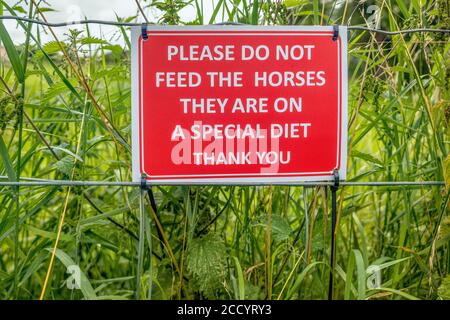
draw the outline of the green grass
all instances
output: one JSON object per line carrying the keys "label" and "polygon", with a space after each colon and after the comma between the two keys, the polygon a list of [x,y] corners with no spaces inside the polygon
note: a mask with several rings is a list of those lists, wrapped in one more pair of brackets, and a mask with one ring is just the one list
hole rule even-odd
{"label": "green grass", "polygon": [[[158,212],[153,212],[146,196],[144,216],[139,216],[139,189],[123,187],[72,188],[54,187],[0,187],[0,298],[5,299],[187,299],[326,299],[328,287],[330,240],[330,192],[320,187],[311,188],[291,187],[186,186],[153,188]],[[0,64],[0,174],[3,180],[15,181],[22,177],[107,181],[131,181],[129,38],[126,28],[117,28],[126,48],[110,44],[110,39],[97,39],[89,36],[89,30],[68,32],[67,36],[48,43],[40,43],[41,27],[31,29],[27,22],[17,24],[28,35],[25,44],[14,46],[6,29],[0,25],[0,37],[9,59]],[[450,42],[447,34],[419,34],[389,37],[359,32],[349,32],[349,151],[348,176],[350,181],[418,181],[445,180],[450,186],[450,162],[448,154],[450,107]],[[450,221],[448,215],[448,189],[444,187],[342,187],[338,193],[338,223],[334,298],[342,299],[449,299]],[[366,17],[364,4],[292,0],[278,4],[274,1],[216,0],[212,19],[204,15],[202,0],[184,1],[159,1],[160,23],[177,24],[196,24],[232,21],[253,24],[331,25],[337,23],[363,24]],[[381,28],[393,30],[417,27],[450,28],[448,2],[440,1],[377,1],[381,11]],[[13,8],[3,3],[3,14],[22,15],[44,19],[46,10],[38,11],[33,0],[28,5],[23,1]],[[81,290],[69,289],[65,282],[72,281],[68,272],[75,265],[81,269]],[[182,21],[177,12],[186,5],[196,6],[196,21]],[[381,272],[381,288],[368,288],[367,279],[375,265]]]}

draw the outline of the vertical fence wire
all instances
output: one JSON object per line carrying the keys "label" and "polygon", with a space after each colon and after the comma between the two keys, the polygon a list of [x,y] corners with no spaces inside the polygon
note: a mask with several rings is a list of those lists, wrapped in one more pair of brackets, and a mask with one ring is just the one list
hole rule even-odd
{"label": "vertical fence wire", "polygon": [[307,197],[307,188],[305,185],[303,188],[303,201],[305,220],[305,265],[307,264],[307,260],[309,255],[309,232],[310,224],[308,212]]}
{"label": "vertical fence wire", "polygon": [[336,238],[336,234],[337,212],[337,196],[336,194],[339,186],[335,185],[330,187],[332,196],[332,204],[331,225],[331,229],[330,264],[329,286],[328,291],[328,300],[333,300],[334,275],[335,271],[335,266]]}
{"label": "vertical fence wire", "polygon": [[153,275],[153,262],[152,260],[153,256],[152,231],[152,223],[151,219],[148,215],[144,215],[145,218],[147,235],[148,241],[147,239],[149,249],[148,249],[150,254],[149,257],[149,265],[150,263],[149,270],[149,281],[148,296],[148,300],[151,300],[152,298]]}
{"label": "vertical fence wire", "polygon": [[144,241],[145,224],[144,205],[144,201],[145,189],[140,187],[139,192],[139,231],[138,250],[136,278],[136,299],[139,300],[140,298],[141,277],[143,261]]}

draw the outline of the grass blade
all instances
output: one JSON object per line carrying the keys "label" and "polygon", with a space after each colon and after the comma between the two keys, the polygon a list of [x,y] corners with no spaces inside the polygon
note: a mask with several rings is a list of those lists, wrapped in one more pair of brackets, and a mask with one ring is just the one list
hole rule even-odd
{"label": "grass blade", "polygon": [[23,83],[25,79],[25,74],[21,60],[20,56],[7,31],[2,22],[0,22],[0,39],[2,42],[12,67],[17,78],[20,83]]}

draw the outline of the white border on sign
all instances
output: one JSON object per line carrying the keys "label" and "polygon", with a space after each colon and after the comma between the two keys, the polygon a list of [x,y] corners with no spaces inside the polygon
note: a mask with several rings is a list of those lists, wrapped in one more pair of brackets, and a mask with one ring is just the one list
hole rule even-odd
{"label": "white border on sign", "polygon": [[[204,184],[212,185],[231,184],[253,185],[276,184],[295,184],[300,182],[329,181],[333,179],[333,172],[309,173],[279,173],[274,177],[274,173],[225,174],[207,175],[209,174],[162,176],[170,179],[164,179],[160,176],[147,180],[149,184],[161,185]],[[302,32],[301,35],[308,35],[304,32],[326,32],[323,36],[331,36],[329,32],[333,32],[333,27],[329,26],[225,26],[211,25],[209,26],[148,26],[147,31],[152,32],[164,31],[164,35],[180,36],[179,31],[183,31],[183,35],[212,35],[207,31],[214,31],[214,35],[230,35],[230,33],[221,34],[217,31],[232,31],[245,32],[245,35],[267,35],[260,31],[266,31],[273,35],[277,35],[276,31]],[[138,80],[139,74],[139,44],[141,33],[141,27],[131,27],[131,68],[132,102],[132,167],[133,181],[141,181],[140,162],[140,149],[139,136],[140,128],[143,128],[140,117],[139,87],[142,82]],[[340,49],[338,53],[338,61],[341,65],[341,77],[337,78],[341,88],[338,92],[341,107],[338,111],[338,116],[340,135],[340,151],[337,155],[337,163],[340,163],[339,174],[340,180],[346,180],[347,169],[348,109],[347,50],[347,27],[339,25]],[[302,176],[291,176],[296,174],[309,174]],[[216,176],[212,178],[203,178],[206,176]],[[284,175],[292,175],[288,177],[281,177]],[[245,179],[245,175],[252,176]],[[339,145],[339,133],[337,142]],[[171,35],[170,31],[175,31]],[[223,177],[232,176],[229,178]]]}

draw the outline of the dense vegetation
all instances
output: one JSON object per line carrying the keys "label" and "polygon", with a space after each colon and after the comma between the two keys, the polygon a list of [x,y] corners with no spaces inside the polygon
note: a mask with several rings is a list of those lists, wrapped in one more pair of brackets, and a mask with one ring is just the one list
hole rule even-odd
{"label": "dense vegetation", "polygon": [[[118,299],[149,298],[156,299],[199,298],[323,299],[327,297],[330,247],[330,192],[323,187],[240,187],[236,186],[154,187],[157,213],[145,197],[144,236],[139,240],[139,189],[128,187],[4,187],[0,189],[0,298],[5,299]],[[5,27],[0,23],[0,37],[7,54],[0,66],[0,181],[15,181],[26,178],[119,181],[131,181],[129,31],[119,26],[113,40],[92,37],[87,26],[84,31],[68,30],[66,36],[47,43],[40,41],[41,32],[53,32],[49,28],[18,22],[17,26],[26,34],[26,43],[14,45]],[[446,181],[450,185],[450,159],[447,155],[450,112],[450,42],[448,34],[420,33],[389,37],[352,30],[349,34],[349,181]],[[338,193],[338,218],[335,299],[450,299],[450,220],[448,214],[449,191],[445,186],[421,187],[341,187]],[[419,27],[450,29],[450,6],[448,1],[393,1],[216,0],[212,19],[203,15],[202,0],[140,1],[145,11],[150,5],[160,11],[160,24],[205,24],[224,21],[269,25],[322,25],[341,24],[364,25],[379,21],[379,28],[394,30]],[[3,3],[3,13],[44,19],[51,8],[43,0],[20,1],[13,7]],[[193,21],[182,21],[178,13],[186,5],[195,6],[198,17]],[[69,275],[78,265],[82,273],[81,290],[74,289]],[[380,286],[367,286],[374,268],[381,271]],[[137,16],[118,19],[135,22],[141,14],[138,10]],[[114,44],[118,38],[124,39],[125,47]]]}

